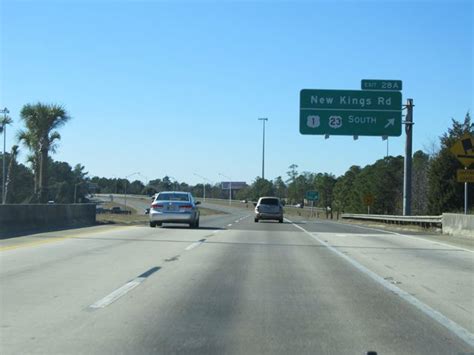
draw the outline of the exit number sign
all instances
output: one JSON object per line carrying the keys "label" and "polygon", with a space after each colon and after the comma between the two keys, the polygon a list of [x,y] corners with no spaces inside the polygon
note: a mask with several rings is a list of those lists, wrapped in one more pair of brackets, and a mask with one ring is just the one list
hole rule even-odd
{"label": "exit number sign", "polygon": [[363,79],[361,82],[361,89],[364,90],[378,90],[397,91],[401,91],[402,89],[402,81],[400,80],[385,80],[367,79]]}

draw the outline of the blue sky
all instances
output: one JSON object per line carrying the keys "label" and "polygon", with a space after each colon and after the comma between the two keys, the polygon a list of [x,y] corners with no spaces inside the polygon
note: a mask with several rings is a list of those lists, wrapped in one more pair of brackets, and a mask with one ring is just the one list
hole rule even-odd
{"label": "blue sky", "polygon": [[[343,173],[352,165],[368,165],[386,154],[386,143],[376,137],[340,137],[302,136],[299,132],[299,91],[304,88],[335,89],[360,89],[360,79],[403,79],[403,101],[410,97],[415,103],[414,151],[428,147],[450,126],[451,118],[463,119],[467,111],[473,109],[473,6],[471,1],[397,1],[294,1],[290,2],[250,1],[193,2],[171,1],[20,1],[2,0],[1,5],[1,54],[0,107],[9,107],[14,123],[7,133],[7,149],[15,143],[14,134],[22,126],[18,116],[23,104],[39,102],[63,104],[74,118],[61,130],[62,139],[55,160],[84,164],[91,175],[123,177],[137,171],[150,179],[167,175],[192,183],[198,182],[197,173],[213,181],[223,180],[219,173],[250,182],[261,173],[261,124],[257,117],[268,117],[266,155],[266,177],[286,176],[289,164],[296,163],[301,171]],[[405,136],[389,139],[390,155],[403,155]]]}

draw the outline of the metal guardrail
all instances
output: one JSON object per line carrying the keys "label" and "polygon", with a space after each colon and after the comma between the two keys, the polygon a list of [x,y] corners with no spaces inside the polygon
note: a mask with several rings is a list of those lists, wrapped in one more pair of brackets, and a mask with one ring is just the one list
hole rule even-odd
{"label": "metal guardrail", "polygon": [[420,225],[423,227],[442,227],[442,216],[410,216],[388,215],[381,215],[359,214],[342,214],[341,217],[343,219],[350,219],[359,220],[374,221],[386,223],[391,224],[403,224]]}

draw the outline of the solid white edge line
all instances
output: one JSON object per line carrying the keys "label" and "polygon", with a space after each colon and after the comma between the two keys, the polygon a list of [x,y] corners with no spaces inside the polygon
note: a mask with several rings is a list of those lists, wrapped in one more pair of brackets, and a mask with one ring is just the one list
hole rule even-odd
{"label": "solid white edge line", "polygon": [[103,308],[109,305],[117,300],[133,289],[141,284],[146,278],[139,277],[129,282],[112,292],[108,295],[88,307],[95,309]]}
{"label": "solid white edge line", "polygon": [[329,222],[332,223],[348,226],[353,226],[358,228],[382,232],[389,234],[396,235],[416,240],[434,243],[440,245],[459,250],[468,251],[466,252],[474,253],[474,250],[472,250],[448,244],[434,240],[427,239],[400,233],[381,229],[371,227],[367,227],[356,225],[337,222]]}
{"label": "solid white edge line", "polygon": [[302,227],[297,225],[290,220],[285,219],[297,228],[301,230],[334,253],[348,262],[358,270],[368,276],[373,280],[390,291],[391,291],[446,328],[469,345],[469,346],[474,347],[474,335],[467,330],[439,312],[425,304],[407,292],[397,287],[365,267],[364,266],[340,251],[333,247]]}

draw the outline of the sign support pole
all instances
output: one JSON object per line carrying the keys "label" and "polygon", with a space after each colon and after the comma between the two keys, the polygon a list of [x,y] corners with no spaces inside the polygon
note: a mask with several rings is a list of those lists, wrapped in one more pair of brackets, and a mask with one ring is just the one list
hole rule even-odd
{"label": "sign support pole", "polygon": [[314,200],[312,200],[311,209],[311,218],[313,218],[313,214]]}
{"label": "sign support pole", "polygon": [[406,109],[407,109],[406,121],[404,122],[405,126],[406,138],[405,154],[404,165],[404,174],[403,197],[403,216],[411,216],[412,185],[412,145],[413,123],[413,99],[407,99]]}
{"label": "sign support pole", "polygon": [[[464,214],[467,215],[468,211],[468,182],[465,182],[464,185]],[[467,167],[465,167],[465,170],[467,170]]]}

